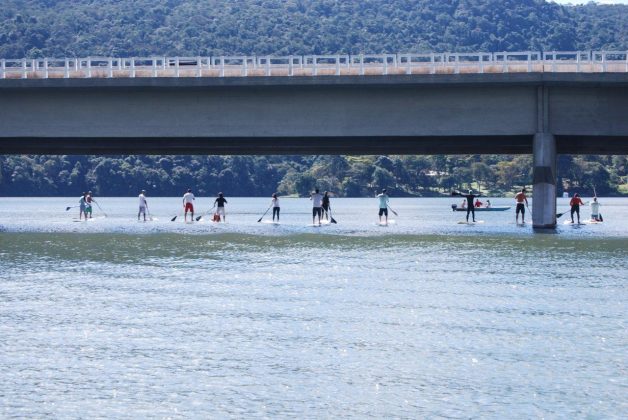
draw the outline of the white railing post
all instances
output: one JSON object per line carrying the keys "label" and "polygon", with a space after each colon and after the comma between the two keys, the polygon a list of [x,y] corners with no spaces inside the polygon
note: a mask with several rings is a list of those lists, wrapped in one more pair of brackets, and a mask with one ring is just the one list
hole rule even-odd
{"label": "white railing post", "polygon": [[44,69],[44,78],[47,79],[49,78],[48,58],[44,58],[44,63],[43,61]]}
{"label": "white railing post", "polygon": [[266,60],[265,65],[265,72],[266,76],[271,76],[271,69],[270,60],[270,56],[267,55],[265,59]]}
{"label": "white railing post", "polygon": [[430,69],[430,74],[435,74],[436,72],[435,54],[431,52],[430,57],[431,66]]}
{"label": "white railing post", "polygon": [[288,75],[289,76],[293,76],[293,57],[291,54],[289,57]]}
{"label": "white railing post", "polygon": [[626,58],[625,61],[626,62],[625,71],[628,72],[628,49],[625,53]]}
{"label": "white railing post", "polygon": [[0,62],[0,79],[5,79],[6,77],[5,73],[6,69],[6,61],[5,59],[1,59]]}
{"label": "white railing post", "polygon": [[336,63],[335,64],[336,66],[335,71],[335,75],[338,76],[340,75],[340,55],[336,55],[335,59]]}
{"label": "white railing post", "polygon": [[243,59],[244,60],[243,65],[243,69],[241,74],[245,77],[248,76],[248,57],[244,56]]}
{"label": "white railing post", "polygon": [[26,59],[22,59],[22,72],[21,77],[22,79],[26,79],[27,77],[27,61]]}
{"label": "white railing post", "polygon": [[365,73],[364,62],[364,54],[360,54],[359,57],[359,62],[360,66],[359,73],[362,77]]}
{"label": "white railing post", "polygon": [[157,77],[157,59],[156,57],[152,57],[151,59],[152,77]]}
{"label": "white railing post", "polygon": [[107,61],[108,69],[108,78],[113,78],[113,60],[112,58],[108,58],[108,63]]}
{"label": "white railing post", "polygon": [[527,72],[531,72],[532,69],[531,54],[529,51],[527,54]]}
{"label": "white railing post", "polygon": [[315,54],[313,57],[313,75],[316,76],[318,75],[317,62],[317,57]]}
{"label": "white railing post", "polygon": [[180,74],[180,63],[178,55],[176,58],[175,56],[175,77],[178,78]]}
{"label": "white railing post", "polygon": [[220,60],[220,77],[224,77],[225,73],[225,61],[224,56],[221,56],[219,60]]}
{"label": "white railing post", "polygon": [[383,73],[384,75],[388,75],[388,57],[385,53],[383,56],[384,61],[383,66]]}
{"label": "white railing post", "polygon": [[607,67],[606,56],[607,55],[606,51],[602,51],[602,66],[603,72],[605,72],[607,71]]}
{"label": "white railing post", "polygon": [[135,78],[136,76],[136,59],[135,57],[131,57],[131,78]]}
{"label": "white railing post", "polygon": [[92,62],[91,57],[88,57],[87,60],[88,78],[91,78],[92,76]]}
{"label": "white railing post", "polygon": [[201,57],[199,56],[196,57],[197,63],[197,68],[196,77],[201,77],[202,74]]}

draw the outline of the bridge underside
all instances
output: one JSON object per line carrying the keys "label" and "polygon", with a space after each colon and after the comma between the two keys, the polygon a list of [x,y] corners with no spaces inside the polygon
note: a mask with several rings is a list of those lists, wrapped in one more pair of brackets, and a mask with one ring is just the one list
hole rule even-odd
{"label": "bridge underside", "polygon": [[[304,154],[382,155],[389,154],[412,155],[459,154],[531,154],[533,150],[533,136],[525,135],[512,135],[510,136],[431,136],[427,137],[407,136],[347,137],[269,137],[246,138],[234,137],[212,138],[178,138],[168,137],[146,138],[45,138],[38,137],[12,138],[0,138],[0,153],[5,154],[65,154],[69,155],[98,154],[114,155],[133,154],[151,154],[156,155],[183,154],[230,155],[287,155]],[[628,137],[606,136],[560,136],[556,137],[557,154],[628,154]]]}

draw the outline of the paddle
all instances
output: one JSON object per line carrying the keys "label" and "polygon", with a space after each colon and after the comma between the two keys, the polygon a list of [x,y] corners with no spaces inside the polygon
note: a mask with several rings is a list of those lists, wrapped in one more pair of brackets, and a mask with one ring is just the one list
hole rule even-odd
{"label": "paddle", "polygon": [[66,211],[69,211],[70,209],[79,207],[81,206],[68,206],[67,208],[66,206]]}
{"label": "paddle", "polygon": [[103,213],[105,217],[109,217],[107,215],[101,207],[96,200],[92,199],[92,200],[98,207]]}
{"label": "paddle", "polygon": [[260,218],[259,218],[257,222],[259,223],[261,222],[263,218],[273,206],[272,203]]}
{"label": "paddle", "polygon": [[208,211],[200,216],[196,217],[195,220],[198,221],[203,217],[207,215],[215,208],[216,204],[214,204]]}
{"label": "paddle", "polygon": [[396,216],[398,216],[398,213],[392,209],[389,205],[387,205],[388,209],[390,209],[392,213]]}
{"label": "paddle", "polygon": [[171,222],[174,222],[181,213],[180,213],[176,215],[172,218],[171,217]]}
{"label": "paddle", "polygon": [[146,211],[147,211],[149,217],[149,221],[153,221],[153,219],[152,214],[151,214],[149,209],[147,208],[149,207],[146,207]]}
{"label": "paddle", "polygon": [[328,206],[329,210],[330,222],[334,224],[337,224],[337,222],[333,217],[331,213],[332,209],[331,211],[331,206]]}

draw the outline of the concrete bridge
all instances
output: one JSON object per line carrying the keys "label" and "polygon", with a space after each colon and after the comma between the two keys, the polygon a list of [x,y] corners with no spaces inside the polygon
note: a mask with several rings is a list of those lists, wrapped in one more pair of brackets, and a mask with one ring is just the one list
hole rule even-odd
{"label": "concrete bridge", "polygon": [[541,72],[528,65],[526,72],[397,72],[367,75],[337,74],[292,76],[234,77],[63,77],[25,77],[0,79],[0,153],[7,154],[486,154],[534,154],[534,193],[533,221],[535,227],[553,227],[556,223],[556,153],[581,154],[628,154],[628,72]]}

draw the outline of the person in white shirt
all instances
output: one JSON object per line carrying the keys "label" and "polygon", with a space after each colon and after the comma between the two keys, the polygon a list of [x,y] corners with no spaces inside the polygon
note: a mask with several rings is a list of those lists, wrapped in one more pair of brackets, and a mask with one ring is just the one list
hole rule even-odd
{"label": "person in white shirt", "polygon": [[319,193],[319,189],[316,188],[314,193],[311,193],[310,199],[312,202],[313,209],[312,210],[312,220],[313,218],[312,224],[315,224],[315,219],[318,215],[318,224],[321,225],[322,210],[322,203],[323,195]]}
{"label": "person in white shirt", "polygon": [[591,220],[597,221],[599,222],[603,221],[602,217],[599,211],[600,204],[597,199],[598,198],[594,196],[593,201],[590,205],[591,209]]}
{"label": "person in white shirt", "polygon": [[139,203],[138,222],[140,219],[140,215],[144,215],[143,216],[144,221],[146,221],[146,212],[148,207],[146,197],[145,198],[146,191],[142,190],[138,197],[139,199]]}
{"label": "person in white shirt", "polygon": [[379,201],[379,221],[381,224],[381,220],[382,216],[385,216],[385,222],[387,225],[388,221],[388,207],[389,197],[387,194],[387,190],[383,189],[381,193],[377,195],[377,197]]}
{"label": "person in white shirt", "polygon": [[184,221],[187,221],[187,215],[188,211],[191,212],[191,219],[189,220],[193,221],[194,219],[194,211],[193,202],[195,199],[191,189],[188,189],[186,193],[185,193],[183,197],[184,215]]}
{"label": "person in white shirt", "polygon": [[278,197],[276,193],[273,193],[272,196],[271,205],[273,209],[273,222],[275,221],[275,217],[277,218],[277,222],[279,222],[280,206]]}

